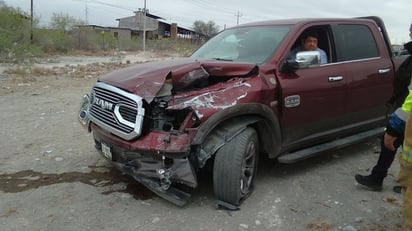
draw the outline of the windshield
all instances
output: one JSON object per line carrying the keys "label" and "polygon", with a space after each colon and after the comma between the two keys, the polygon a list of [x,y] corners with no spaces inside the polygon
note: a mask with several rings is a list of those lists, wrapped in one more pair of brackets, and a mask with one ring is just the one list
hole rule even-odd
{"label": "windshield", "polygon": [[290,29],[290,26],[256,26],[252,27],[245,27],[228,29],[223,31],[211,39],[193,53],[191,57],[198,58],[209,58],[221,60],[225,60],[246,62],[250,62],[259,64],[265,62],[276,50]]}

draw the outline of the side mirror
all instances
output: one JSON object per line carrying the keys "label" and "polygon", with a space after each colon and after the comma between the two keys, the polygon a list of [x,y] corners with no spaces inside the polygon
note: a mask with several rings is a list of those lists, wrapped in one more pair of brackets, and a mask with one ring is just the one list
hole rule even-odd
{"label": "side mirror", "polygon": [[310,65],[320,65],[320,52],[318,51],[301,51],[303,52],[298,52],[296,56],[296,61],[299,65],[299,68],[303,67],[307,67]]}
{"label": "side mirror", "polygon": [[286,72],[292,72],[298,69],[302,68],[306,68],[313,65],[320,65],[320,52],[318,51],[301,51],[296,54],[296,59],[288,59],[284,61],[281,67],[281,71]]}

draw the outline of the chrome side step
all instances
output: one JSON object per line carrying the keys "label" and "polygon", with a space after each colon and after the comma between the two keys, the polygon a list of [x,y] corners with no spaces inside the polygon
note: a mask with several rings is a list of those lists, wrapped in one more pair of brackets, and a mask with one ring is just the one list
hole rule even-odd
{"label": "chrome side step", "polygon": [[369,138],[376,137],[383,134],[384,130],[384,127],[380,127],[350,136],[341,138],[330,142],[314,146],[294,152],[283,154],[277,158],[279,163],[284,163],[288,164],[293,163],[325,153],[325,152],[339,149],[350,145],[356,143],[363,141]]}

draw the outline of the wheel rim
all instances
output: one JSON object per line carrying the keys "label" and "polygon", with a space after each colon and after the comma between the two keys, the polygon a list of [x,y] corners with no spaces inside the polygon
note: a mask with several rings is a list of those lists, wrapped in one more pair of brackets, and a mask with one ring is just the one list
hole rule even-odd
{"label": "wheel rim", "polygon": [[241,191],[243,195],[248,193],[252,183],[255,168],[256,154],[256,147],[254,142],[252,141],[253,142],[249,142],[247,146],[245,155],[243,159],[242,166],[242,172],[240,185]]}

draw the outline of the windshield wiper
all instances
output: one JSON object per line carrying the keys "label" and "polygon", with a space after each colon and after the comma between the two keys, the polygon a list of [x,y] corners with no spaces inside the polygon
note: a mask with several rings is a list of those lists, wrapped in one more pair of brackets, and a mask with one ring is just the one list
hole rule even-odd
{"label": "windshield wiper", "polygon": [[215,60],[222,61],[234,61],[230,59],[219,58],[214,58]]}

